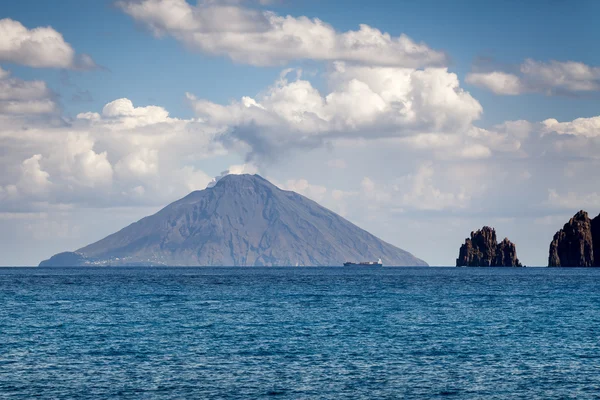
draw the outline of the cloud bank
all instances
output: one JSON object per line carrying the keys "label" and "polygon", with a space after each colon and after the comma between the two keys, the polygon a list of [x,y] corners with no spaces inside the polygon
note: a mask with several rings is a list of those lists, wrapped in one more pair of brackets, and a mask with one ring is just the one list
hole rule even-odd
{"label": "cloud bank", "polygon": [[65,42],[63,35],[50,27],[39,27],[32,29],[27,28],[19,22],[8,18],[0,19],[0,62],[8,62],[36,68],[62,68],[83,70],[97,68],[96,64],[89,55],[76,53],[69,43]]}
{"label": "cloud bank", "polygon": [[500,71],[480,72],[473,72],[467,75],[465,82],[488,90],[499,95],[517,95],[525,93],[543,93],[549,95],[559,95],[600,91],[600,67],[589,66],[583,63],[571,61],[563,62],[558,61],[542,62],[528,59],[520,65],[518,73],[512,73]]}
{"label": "cloud bank", "polygon": [[316,18],[281,16],[269,11],[261,11],[236,5],[224,5],[213,2],[203,3],[193,6],[183,0],[118,1],[118,6],[135,20],[146,26],[157,36],[170,35],[191,48],[210,54],[227,56],[236,62],[258,66],[282,65],[294,60],[343,61],[364,64],[416,68],[427,66],[445,66],[448,61],[445,53],[431,49],[425,44],[416,42],[404,34],[396,37],[364,24],[360,25],[358,30],[339,33],[330,25]]}
{"label": "cloud bank", "polygon": [[472,129],[472,124],[481,115],[482,107],[470,94],[461,88],[457,76],[443,68],[430,68],[423,70],[401,68],[350,66],[338,61],[327,75],[329,92],[323,95],[297,71],[296,78],[291,81],[288,77],[293,70],[285,70],[277,81],[258,97],[245,97],[226,105],[216,104],[188,93],[188,100],[200,119],[206,123],[220,129],[224,143],[233,148],[246,149],[248,160],[276,158],[290,149],[319,147],[328,141],[343,139],[368,139],[421,136],[422,137],[457,136]]}

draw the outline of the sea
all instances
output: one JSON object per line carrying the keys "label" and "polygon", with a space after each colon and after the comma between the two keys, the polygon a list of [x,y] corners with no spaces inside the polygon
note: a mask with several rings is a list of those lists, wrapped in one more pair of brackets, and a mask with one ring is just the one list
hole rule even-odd
{"label": "sea", "polygon": [[335,268],[4,268],[0,269],[0,399],[261,399],[266,398],[307,399],[600,399],[600,269],[496,268]]}

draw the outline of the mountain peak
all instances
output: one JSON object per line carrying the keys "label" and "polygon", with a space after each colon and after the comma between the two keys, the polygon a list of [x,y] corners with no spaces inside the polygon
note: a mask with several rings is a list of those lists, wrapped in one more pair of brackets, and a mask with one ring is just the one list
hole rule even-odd
{"label": "mountain peak", "polygon": [[257,174],[227,174],[218,180],[213,187],[227,185],[227,186],[234,185],[248,184],[259,185],[266,185],[274,187],[276,186],[274,185],[259,175]]}
{"label": "mountain peak", "polygon": [[77,250],[73,258],[67,253],[44,262],[40,265],[55,265],[75,259],[81,265],[167,265],[171,266],[218,265],[230,266],[291,265],[341,265],[346,261],[370,261],[382,258],[385,265],[427,265],[423,261],[416,258],[409,253],[381,240],[351,223],[335,213],[296,193],[282,190],[260,176],[247,174],[236,175],[230,174],[219,179],[213,187],[197,191],[167,206],[154,215],[145,218],[97,242]]}

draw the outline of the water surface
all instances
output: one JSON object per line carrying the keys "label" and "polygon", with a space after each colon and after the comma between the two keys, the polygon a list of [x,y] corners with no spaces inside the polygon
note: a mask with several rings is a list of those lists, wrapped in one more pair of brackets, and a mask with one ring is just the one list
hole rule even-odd
{"label": "water surface", "polygon": [[524,399],[600,398],[600,269],[394,268],[49,268],[22,269],[0,269],[0,397],[26,399],[36,395],[58,399],[87,398],[229,398],[389,398]]}

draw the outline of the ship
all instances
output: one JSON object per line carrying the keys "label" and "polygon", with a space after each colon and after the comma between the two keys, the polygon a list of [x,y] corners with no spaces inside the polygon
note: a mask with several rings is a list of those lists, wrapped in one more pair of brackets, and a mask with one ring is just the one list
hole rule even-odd
{"label": "ship", "polygon": [[381,258],[380,258],[376,261],[365,261],[356,263],[354,262],[344,262],[343,266],[368,266],[381,267],[383,266]]}

